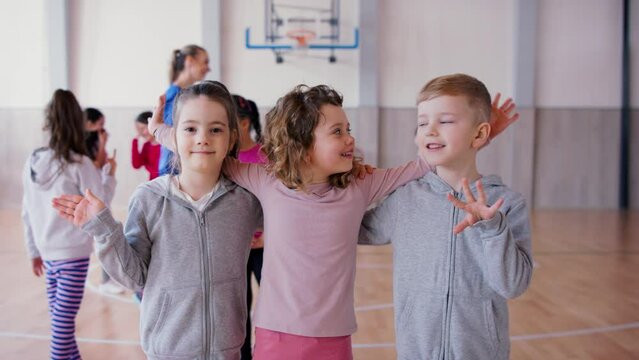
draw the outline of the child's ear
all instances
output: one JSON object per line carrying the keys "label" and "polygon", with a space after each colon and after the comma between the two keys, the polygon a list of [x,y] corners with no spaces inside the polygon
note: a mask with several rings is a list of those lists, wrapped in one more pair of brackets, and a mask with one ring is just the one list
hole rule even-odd
{"label": "child's ear", "polygon": [[472,146],[475,149],[479,149],[485,145],[488,142],[491,130],[491,125],[487,122],[483,122],[478,125],[475,135],[475,138],[473,139]]}
{"label": "child's ear", "polygon": [[239,121],[239,127],[243,129],[248,129],[250,126],[250,120],[246,118],[240,118]]}
{"label": "child's ear", "polygon": [[184,67],[186,68],[190,66],[193,62],[193,56],[189,56],[187,55],[184,60]]}

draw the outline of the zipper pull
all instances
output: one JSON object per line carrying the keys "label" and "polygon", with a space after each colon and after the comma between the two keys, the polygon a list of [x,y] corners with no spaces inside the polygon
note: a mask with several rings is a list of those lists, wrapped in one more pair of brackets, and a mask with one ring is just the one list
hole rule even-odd
{"label": "zipper pull", "polygon": [[204,216],[201,216],[200,219],[200,225],[203,226],[205,225]]}

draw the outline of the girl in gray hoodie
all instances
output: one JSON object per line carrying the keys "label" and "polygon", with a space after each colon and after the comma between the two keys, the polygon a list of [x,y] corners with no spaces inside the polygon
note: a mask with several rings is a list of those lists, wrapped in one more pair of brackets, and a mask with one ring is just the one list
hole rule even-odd
{"label": "girl in gray hoodie", "polygon": [[[246,301],[246,264],[254,231],[261,223],[262,216],[259,202],[253,195],[226,179],[221,173],[222,161],[228,156],[236,154],[238,138],[236,112],[231,96],[225,86],[218,82],[205,81],[191,86],[180,94],[175,106],[177,156],[175,162],[180,174],[160,177],[139,186],[130,200],[128,218],[124,226],[115,220],[102,201],[88,190],[85,197],[64,195],[54,200],[54,205],[62,215],[93,236],[96,240],[98,257],[111,277],[132,290],[145,289],[141,305],[140,334],[143,349],[149,359],[201,359],[240,360],[240,349],[244,341],[247,314]],[[162,97],[158,109],[162,108],[164,101]]]}
{"label": "girl in gray hoodie", "polygon": [[47,107],[44,128],[50,133],[49,146],[36,149],[26,161],[23,173],[23,196],[22,215],[27,251],[31,260],[33,273],[38,277],[44,274],[46,279],[48,300],[52,334],[50,346],[50,359],[81,359],[75,338],[75,318],[82,302],[90,255],[93,250],[91,237],[59,218],[54,210],[45,205],[55,196],[61,193],[80,194],[89,188],[95,189],[96,193],[105,198],[111,198],[115,185],[115,180],[113,176],[114,164],[105,164],[102,175],[87,154],[83,132],[83,113],[74,95],[69,91],[57,89]]}

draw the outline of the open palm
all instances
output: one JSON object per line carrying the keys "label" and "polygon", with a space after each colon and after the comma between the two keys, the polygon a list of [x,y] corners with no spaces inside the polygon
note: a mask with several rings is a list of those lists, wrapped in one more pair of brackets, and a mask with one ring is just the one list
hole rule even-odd
{"label": "open palm", "polygon": [[80,227],[96,216],[100,211],[106,207],[102,200],[98,198],[88,189],[87,189],[84,197],[80,195],[69,195],[65,194],[53,199],[53,207],[57,210],[59,215],[73,223],[75,226]]}
{"label": "open palm", "polygon": [[499,105],[501,94],[497,93],[492,103],[492,107],[490,123],[491,127],[490,138],[492,139],[502,132],[515,121],[519,119],[519,113],[515,112],[513,115],[516,106],[511,97],[505,100],[503,104]]}
{"label": "open palm", "polygon": [[503,203],[503,199],[501,198],[494,204],[492,206],[488,206],[486,202],[486,197],[483,188],[483,186],[479,180],[476,182],[478,197],[476,200],[471,190],[467,179],[462,179],[462,185],[463,191],[467,200],[466,202],[459,200],[449,193],[448,198],[453,204],[457,208],[464,210],[467,214],[463,220],[455,226],[453,230],[455,234],[459,234],[466,228],[482,220],[487,220],[494,217]]}

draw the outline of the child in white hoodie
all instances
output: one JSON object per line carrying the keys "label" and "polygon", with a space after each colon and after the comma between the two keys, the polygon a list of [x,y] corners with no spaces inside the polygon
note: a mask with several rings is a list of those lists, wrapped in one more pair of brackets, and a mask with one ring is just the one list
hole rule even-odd
{"label": "child in white hoodie", "polygon": [[32,263],[33,272],[38,277],[45,273],[52,334],[50,348],[50,359],[81,359],[75,338],[75,319],[82,300],[90,255],[93,250],[93,242],[90,236],[58,216],[55,210],[49,205],[53,197],[61,193],[82,194],[88,188],[95,189],[103,196],[108,193],[113,193],[115,182],[112,171],[105,167],[106,174],[104,178],[88,156],[84,141],[83,122],[83,113],[74,95],[69,91],[57,89],[46,109],[45,128],[50,134],[49,145],[35,150],[27,160],[23,171],[23,186],[24,190],[22,213],[27,251]]}

